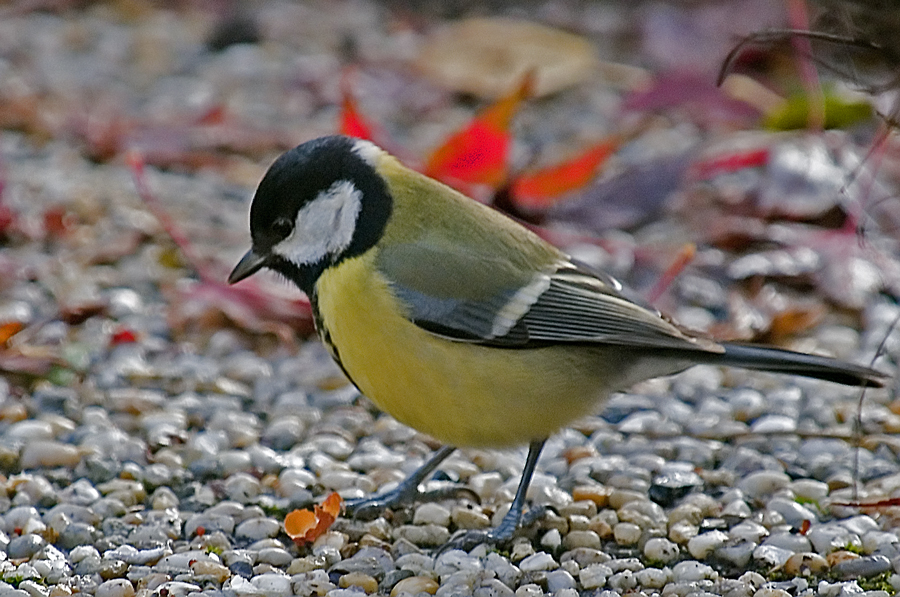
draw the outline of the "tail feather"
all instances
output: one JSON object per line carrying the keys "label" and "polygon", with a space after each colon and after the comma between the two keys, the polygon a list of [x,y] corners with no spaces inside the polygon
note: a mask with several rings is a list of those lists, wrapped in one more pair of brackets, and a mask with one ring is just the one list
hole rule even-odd
{"label": "tail feather", "polygon": [[885,375],[871,368],[827,357],[768,347],[730,343],[722,343],[725,353],[709,355],[707,362],[730,366],[817,378],[845,385],[873,387],[882,387],[887,379]]}

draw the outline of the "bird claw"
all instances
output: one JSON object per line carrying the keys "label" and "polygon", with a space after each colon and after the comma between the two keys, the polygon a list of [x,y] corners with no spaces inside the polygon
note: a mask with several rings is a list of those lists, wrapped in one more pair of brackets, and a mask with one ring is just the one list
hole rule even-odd
{"label": "bird claw", "polygon": [[518,516],[507,515],[497,528],[482,530],[462,530],[458,532],[443,546],[436,553],[434,557],[438,557],[445,552],[456,549],[468,552],[483,543],[496,547],[502,546],[512,540],[517,530],[531,525],[544,517],[550,507],[544,505],[533,507],[523,514]]}
{"label": "bird claw", "polygon": [[402,486],[380,495],[350,500],[345,501],[344,511],[345,515],[351,518],[366,520],[372,520],[376,518],[386,509],[393,509],[419,502],[433,502],[448,499],[468,499],[476,503],[480,503],[478,496],[468,487],[457,485],[439,487],[426,491],[421,491],[417,489],[410,490]]}

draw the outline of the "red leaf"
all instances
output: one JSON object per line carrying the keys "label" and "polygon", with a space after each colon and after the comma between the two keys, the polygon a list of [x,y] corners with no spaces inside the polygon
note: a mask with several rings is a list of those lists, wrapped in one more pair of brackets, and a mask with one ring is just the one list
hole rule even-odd
{"label": "red leaf", "polygon": [[535,211],[544,210],[553,206],[562,195],[582,188],[592,180],[598,169],[621,144],[621,139],[616,137],[597,144],[569,160],[544,169],[525,173],[516,177],[511,187],[511,198],[516,207]]}
{"label": "red leaf", "polygon": [[515,91],[483,110],[466,127],[452,135],[430,157],[425,168],[426,175],[451,183],[457,181],[470,184],[484,184],[498,187],[507,179],[508,156],[511,139],[509,129],[512,119],[523,100],[530,96],[534,85],[534,73],[528,73]]}
{"label": "red leaf", "polygon": [[693,172],[695,177],[700,180],[708,180],[718,175],[733,173],[745,169],[766,166],[769,161],[769,148],[764,148],[725,154],[709,159],[699,161],[693,165]]}
{"label": "red leaf", "polygon": [[342,98],[341,102],[340,121],[339,129],[341,134],[362,139],[370,140],[374,141],[373,131],[374,127],[360,114],[355,100],[350,92],[346,73],[341,82],[341,94]]}
{"label": "red leaf", "polygon": [[137,341],[137,336],[135,332],[130,329],[122,327],[113,332],[110,339],[110,346],[117,346],[122,344],[133,343]]}

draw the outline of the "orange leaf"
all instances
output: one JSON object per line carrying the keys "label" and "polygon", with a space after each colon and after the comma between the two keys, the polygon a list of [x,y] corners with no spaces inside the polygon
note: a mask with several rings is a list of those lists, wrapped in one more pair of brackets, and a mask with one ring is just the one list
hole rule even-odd
{"label": "orange leaf", "polygon": [[20,331],[26,326],[21,322],[16,321],[6,322],[7,323],[0,324],[0,344],[5,344],[9,339]]}
{"label": "orange leaf", "polygon": [[323,502],[322,507],[323,511],[328,513],[335,517],[340,513],[342,502],[340,495],[333,491]]}
{"label": "orange leaf", "polygon": [[692,243],[685,243],[675,256],[674,260],[661,275],[657,282],[649,292],[645,298],[651,304],[656,302],[682,272],[693,260],[696,255],[696,246]]}
{"label": "orange leaf", "polygon": [[285,532],[293,539],[301,538],[305,536],[308,531],[314,528],[317,522],[317,518],[314,512],[307,509],[301,510],[297,509],[292,511],[286,515],[284,522]]}
{"label": "orange leaf", "polygon": [[534,73],[528,72],[516,90],[483,110],[464,128],[450,136],[430,157],[425,168],[426,175],[449,182],[460,181],[464,183],[500,186],[506,179],[511,138],[509,131],[510,124],[522,101],[531,95],[534,85]]}
{"label": "orange leaf", "polygon": [[322,505],[314,505],[313,510],[295,510],[286,515],[284,523],[285,531],[298,545],[302,545],[313,542],[330,528],[340,511],[342,501],[338,493],[332,493],[324,501]]}
{"label": "orange leaf", "polygon": [[582,188],[592,180],[601,164],[620,146],[621,140],[618,136],[604,141],[579,154],[574,158],[547,168],[522,174],[515,179],[511,188],[511,198],[517,207],[532,210],[543,210],[553,206],[558,198],[566,193]]}

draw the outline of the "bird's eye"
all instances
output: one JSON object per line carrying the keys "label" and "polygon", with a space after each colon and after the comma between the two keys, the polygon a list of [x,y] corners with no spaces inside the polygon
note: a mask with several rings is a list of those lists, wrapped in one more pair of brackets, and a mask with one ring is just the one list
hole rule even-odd
{"label": "bird's eye", "polygon": [[272,222],[271,227],[272,232],[277,238],[282,239],[290,235],[293,227],[291,222],[285,218],[278,218]]}

